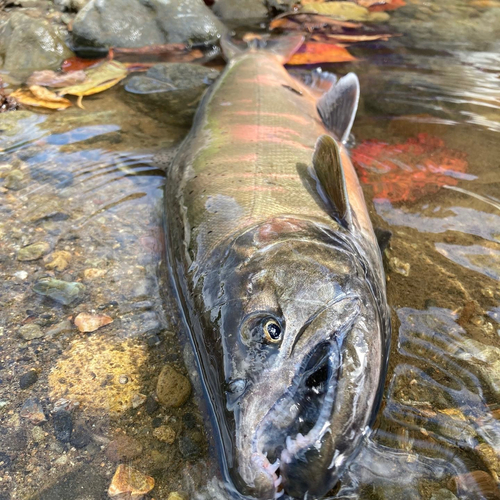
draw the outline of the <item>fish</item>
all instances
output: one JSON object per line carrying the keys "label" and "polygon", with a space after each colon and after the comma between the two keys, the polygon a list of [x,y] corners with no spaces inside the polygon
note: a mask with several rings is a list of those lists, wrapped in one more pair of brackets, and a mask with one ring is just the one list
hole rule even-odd
{"label": "fish", "polygon": [[316,71],[304,82],[289,74],[283,65],[304,41],[301,37],[287,36],[263,44],[255,42],[245,49],[227,37],[221,44],[229,63],[201,100],[191,129],[177,151],[167,171],[165,193],[166,260],[185,327],[191,341],[222,474],[230,497],[267,500],[278,498],[321,498],[337,483],[369,434],[381,402],[387,367],[391,330],[382,259],[360,186],[346,147],[359,101],[359,80],[352,72],[338,79],[331,73]]}

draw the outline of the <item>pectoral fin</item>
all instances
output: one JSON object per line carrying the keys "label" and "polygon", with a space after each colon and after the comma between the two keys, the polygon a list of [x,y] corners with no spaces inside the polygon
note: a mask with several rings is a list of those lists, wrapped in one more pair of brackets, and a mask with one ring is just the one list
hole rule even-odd
{"label": "pectoral fin", "polygon": [[340,151],[339,146],[333,138],[327,135],[323,135],[317,140],[313,157],[313,166],[314,172],[317,182],[319,194],[332,211],[335,218],[345,227],[349,227],[352,221],[352,217],[348,197],[346,183],[342,166]]}
{"label": "pectoral fin", "polygon": [[354,73],[350,73],[343,77],[324,94],[319,100],[317,104],[317,110],[325,125],[342,143],[346,142],[349,136],[355,117],[358,105],[360,91],[358,78]]}

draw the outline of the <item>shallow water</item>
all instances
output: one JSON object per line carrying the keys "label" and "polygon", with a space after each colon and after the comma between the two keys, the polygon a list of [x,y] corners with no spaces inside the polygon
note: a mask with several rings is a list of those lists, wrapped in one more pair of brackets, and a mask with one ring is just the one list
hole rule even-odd
{"label": "shallow water", "polygon": [[[209,442],[202,436],[204,419],[198,394],[179,410],[149,407],[143,398],[152,395],[161,366],[169,362],[195,377],[187,345],[176,335],[181,331],[162,265],[162,200],[163,172],[151,161],[156,151],[178,144],[188,129],[160,119],[156,109],[147,114],[120,87],[84,100],[85,110],[74,109],[52,114],[10,113],[0,115],[0,162],[13,163],[23,173],[16,187],[2,190],[0,229],[2,287],[0,329],[0,498],[104,499],[116,465],[104,454],[107,444],[121,433],[136,437],[144,451],[129,463],[156,479],[153,498],[166,499],[173,490],[220,499]],[[361,80],[362,98],[350,145],[366,182],[363,186],[374,225],[394,232],[384,256],[394,333],[384,401],[373,435],[332,495],[336,498],[387,499],[499,498],[500,454],[500,143],[500,3],[487,1],[412,2],[391,14],[390,31],[403,35],[386,42],[359,45],[352,50],[359,60],[327,68],[337,73],[356,72]],[[60,396],[81,403],[72,413],[73,427],[90,437],[84,447],[55,439],[52,419],[38,427],[19,414],[27,399],[38,396],[48,416]],[[46,275],[86,284],[84,296],[66,307],[32,292],[35,281]],[[111,316],[115,321],[92,334],[82,334],[67,321],[81,312],[95,312]],[[18,261],[19,249],[34,242],[47,242],[51,247],[40,260]],[[172,446],[155,438],[154,428],[168,424],[178,435]],[[54,251],[70,253],[66,269],[47,268]],[[40,337],[24,340],[19,329],[26,324],[40,325]],[[26,389],[19,389],[20,376],[34,368],[39,379]],[[383,152],[387,163],[366,163],[366,153]],[[194,443],[193,455],[179,449],[179,441]]]}

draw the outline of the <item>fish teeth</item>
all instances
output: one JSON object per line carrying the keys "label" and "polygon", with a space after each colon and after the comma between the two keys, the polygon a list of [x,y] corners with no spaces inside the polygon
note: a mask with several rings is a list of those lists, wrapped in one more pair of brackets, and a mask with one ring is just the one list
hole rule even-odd
{"label": "fish teeth", "polygon": [[277,459],[274,464],[270,464],[268,467],[269,470],[273,473],[277,472],[276,471],[280,466],[280,461],[281,460]]}
{"label": "fish teeth", "polygon": [[294,443],[295,445],[293,438],[292,440],[291,436],[287,436],[286,440],[286,444],[287,450],[293,453],[294,447],[295,449]]}
{"label": "fish teeth", "polygon": [[281,461],[287,464],[288,464],[291,462],[292,458],[288,450],[287,449],[283,449],[281,453]]}
{"label": "fish teeth", "polygon": [[302,445],[307,443],[307,439],[306,438],[302,433],[298,433],[296,437],[296,440],[298,444]]}
{"label": "fish teeth", "polygon": [[282,490],[278,492],[275,492],[274,497],[276,499],[280,498],[284,493],[284,490]]}
{"label": "fish teeth", "polygon": [[274,479],[274,485],[276,489],[282,482],[282,476],[279,476],[275,481]]}

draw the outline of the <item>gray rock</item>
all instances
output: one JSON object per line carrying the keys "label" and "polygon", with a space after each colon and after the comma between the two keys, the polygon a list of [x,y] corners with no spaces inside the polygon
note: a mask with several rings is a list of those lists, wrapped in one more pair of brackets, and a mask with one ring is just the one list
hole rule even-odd
{"label": "gray rock", "polygon": [[31,261],[39,259],[50,251],[50,245],[46,242],[36,242],[20,249],[17,255],[17,259],[20,261]]}
{"label": "gray rock", "polygon": [[44,335],[39,325],[32,323],[24,325],[19,328],[19,333],[23,339],[28,341],[39,338],[43,337]]}
{"label": "gray rock", "polygon": [[37,281],[33,287],[33,291],[41,295],[47,296],[60,303],[67,305],[82,297],[85,292],[85,285],[77,282],[68,282],[51,278],[42,278]]}
{"label": "gray rock", "polygon": [[63,27],[54,25],[49,21],[41,17],[34,17],[21,12],[13,12],[2,21],[0,21],[0,61],[3,57],[3,64],[2,69],[7,71],[19,78],[25,78],[36,70],[51,69],[58,69],[63,60],[73,55],[64,42],[66,34]]}
{"label": "gray rock", "polygon": [[14,169],[6,175],[5,180],[4,186],[8,189],[16,191],[22,189],[23,185],[24,175],[22,171],[18,169]]}
{"label": "gray rock", "polygon": [[28,398],[24,403],[20,411],[20,416],[26,419],[35,425],[39,425],[46,422],[46,417],[43,408],[42,404],[38,398]]}
{"label": "gray rock", "polygon": [[237,20],[258,20],[265,19],[268,15],[268,10],[263,1],[255,0],[217,0],[212,9],[215,14],[220,18],[226,21]]}
{"label": "gray rock", "polygon": [[137,95],[129,96],[128,100],[133,107],[138,107],[140,111],[161,121],[189,124],[192,120],[200,100],[205,90],[219,75],[219,71],[196,64],[184,63],[162,63],[152,67],[143,75],[134,76],[127,81],[125,88],[129,93]]}
{"label": "gray rock", "polygon": [[26,389],[38,381],[38,374],[36,370],[32,369],[31,369],[20,376],[19,383],[21,389]]}
{"label": "gray rock", "polygon": [[133,48],[156,44],[177,43],[201,43],[216,40],[225,31],[225,27],[206,6],[202,0],[91,0],[77,15],[73,24],[73,32],[74,44],[77,49],[92,48],[124,47]]}

